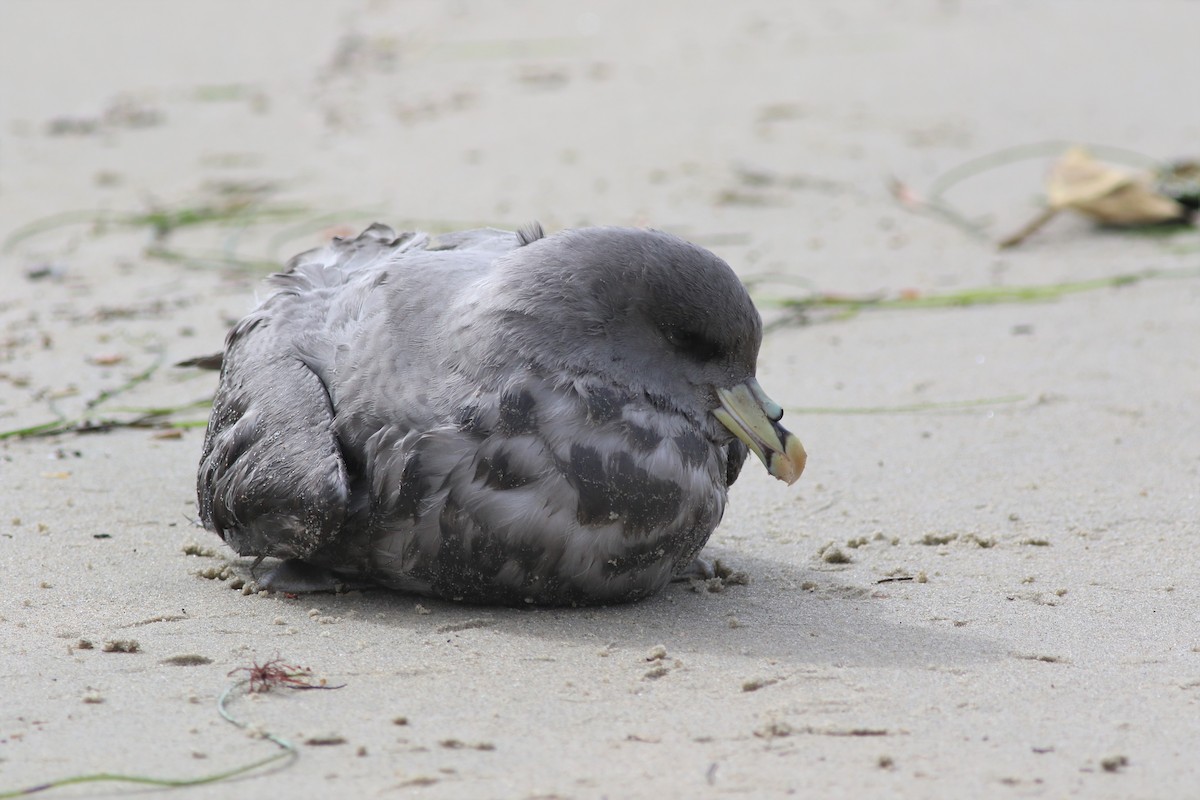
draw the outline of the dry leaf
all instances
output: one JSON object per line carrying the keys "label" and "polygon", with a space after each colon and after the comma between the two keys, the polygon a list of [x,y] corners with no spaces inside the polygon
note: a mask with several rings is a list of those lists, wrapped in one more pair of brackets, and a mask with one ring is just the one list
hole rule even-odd
{"label": "dry leaf", "polygon": [[1082,147],[1071,147],[1054,166],[1047,182],[1047,197],[1051,209],[1072,209],[1103,223],[1111,225],[1139,225],[1159,223],[1179,219],[1184,215],[1184,208],[1174,200],[1155,191],[1147,177],[1127,172],[1097,161]]}
{"label": "dry leaf", "polygon": [[1155,190],[1149,176],[1128,172],[1097,161],[1083,147],[1073,146],[1054,164],[1046,184],[1048,206],[1018,231],[999,242],[1002,249],[1016,246],[1042,227],[1062,210],[1073,210],[1103,224],[1118,226],[1148,225],[1186,219],[1186,208],[1175,200]]}

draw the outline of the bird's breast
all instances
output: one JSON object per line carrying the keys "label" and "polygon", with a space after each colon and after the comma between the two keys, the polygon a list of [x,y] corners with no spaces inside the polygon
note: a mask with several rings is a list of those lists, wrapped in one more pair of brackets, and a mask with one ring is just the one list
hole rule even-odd
{"label": "bird's breast", "polygon": [[540,380],[512,384],[462,404],[437,432],[376,447],[361,462],[388,475],[371,475],[374,541],[371,570],[376,580],[452,598],[492,602],[581,603],[614,602],[651,594],[667,582],[676,570],[689,564],[719,522],[726,501],[724,453],[683,416],[662,412],[631,394],[610,387],[554,386]]}

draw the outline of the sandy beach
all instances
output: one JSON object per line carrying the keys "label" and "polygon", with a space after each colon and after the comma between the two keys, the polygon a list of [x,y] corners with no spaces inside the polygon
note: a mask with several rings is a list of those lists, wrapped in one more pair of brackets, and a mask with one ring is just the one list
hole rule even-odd
{"label": "sandy beach", "polygon": [[[1052,145],[956,185],[946,197],[976,230],[898,204],[891,178],[922,194],[953,167],[1018,144],[1090,142],[1161,160],[1200,155],[1194,55],[1200,4],[1183,0],[1067,2],[571,3],[402,2],[395,0],[193,2],[5,0],[0,22],[0,794],[75,775],[114,773],[187,780],[286,755],[228,780],[180,789],[89,781],[38,796],[625,798],[629,797],[1186,798],[1200,795],[1200,233],[1118,233],[1065,213],[1011,251],[994,244],[1037,213]],[[574,610],[471,607],[377,590],[301,596],[254,592],[248,565],[196,524],[195,473],[216,373],[172,365],[219,349],[228,327],[253,307],[261,278],[293,254],[378,220],[400,229],[616,224],[661,227],[715,251],[748,280],[769,325],[757,374],[809,451],[807,473],[790,489],[750,462],[706,551],[728,569],[726,580],[678,584],[637,605]],[[245,692],[249,669],[279,659],[325,690]]]}

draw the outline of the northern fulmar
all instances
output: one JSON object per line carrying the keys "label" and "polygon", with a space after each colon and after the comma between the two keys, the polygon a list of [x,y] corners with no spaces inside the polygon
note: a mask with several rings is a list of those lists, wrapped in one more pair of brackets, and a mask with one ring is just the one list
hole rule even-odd
{"label": "northern fulmar", "polygon": [[763,323],[746,290],[727,263],[708,251],[662,231],[607,227],[573,229],[546,236],[537,225],[514,233],[487,228],[431,237],[374,224],[358,236],[300,254],[268,280],[272,293],[229,332],[198,473],[200,520],[241,555],[283,559],[263,585],[289,591],[331,587],[338,581],[378,584],[404,591],[476,603],[571,605],[625,602],[647,597],[690,566],[723,516],[728,491],[751,450],[776,478],[792,484],[804,469],[806,455],[798,439],[778,424],[783,412],[754,379]]}

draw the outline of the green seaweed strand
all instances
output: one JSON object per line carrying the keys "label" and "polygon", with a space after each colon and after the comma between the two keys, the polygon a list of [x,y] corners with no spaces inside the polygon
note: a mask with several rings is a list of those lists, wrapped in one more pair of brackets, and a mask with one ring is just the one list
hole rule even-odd
{"label": "green seaweed strand", "polygon": [[[254,771],[283,760],[294,761],[299,755],[298,748],[290,741],[273,733],[265,732],[262,737],[277,745],[282,751],[267,757],[230,769],[193,778],[176,779],[114,773],[100,773],[72,776],[20,789],[0,793],[0,799],[23,797],[54,789],[76,784],[106,782],[118,782],[172,788],[188,787],[215,783]],[[227,705],[234,691],[249,684],[249,679],[242,679],[228,686],[218,699],[216,708],[223,718],[238,728],[247,729],[250,724],[236,718],[229,712]]]}

